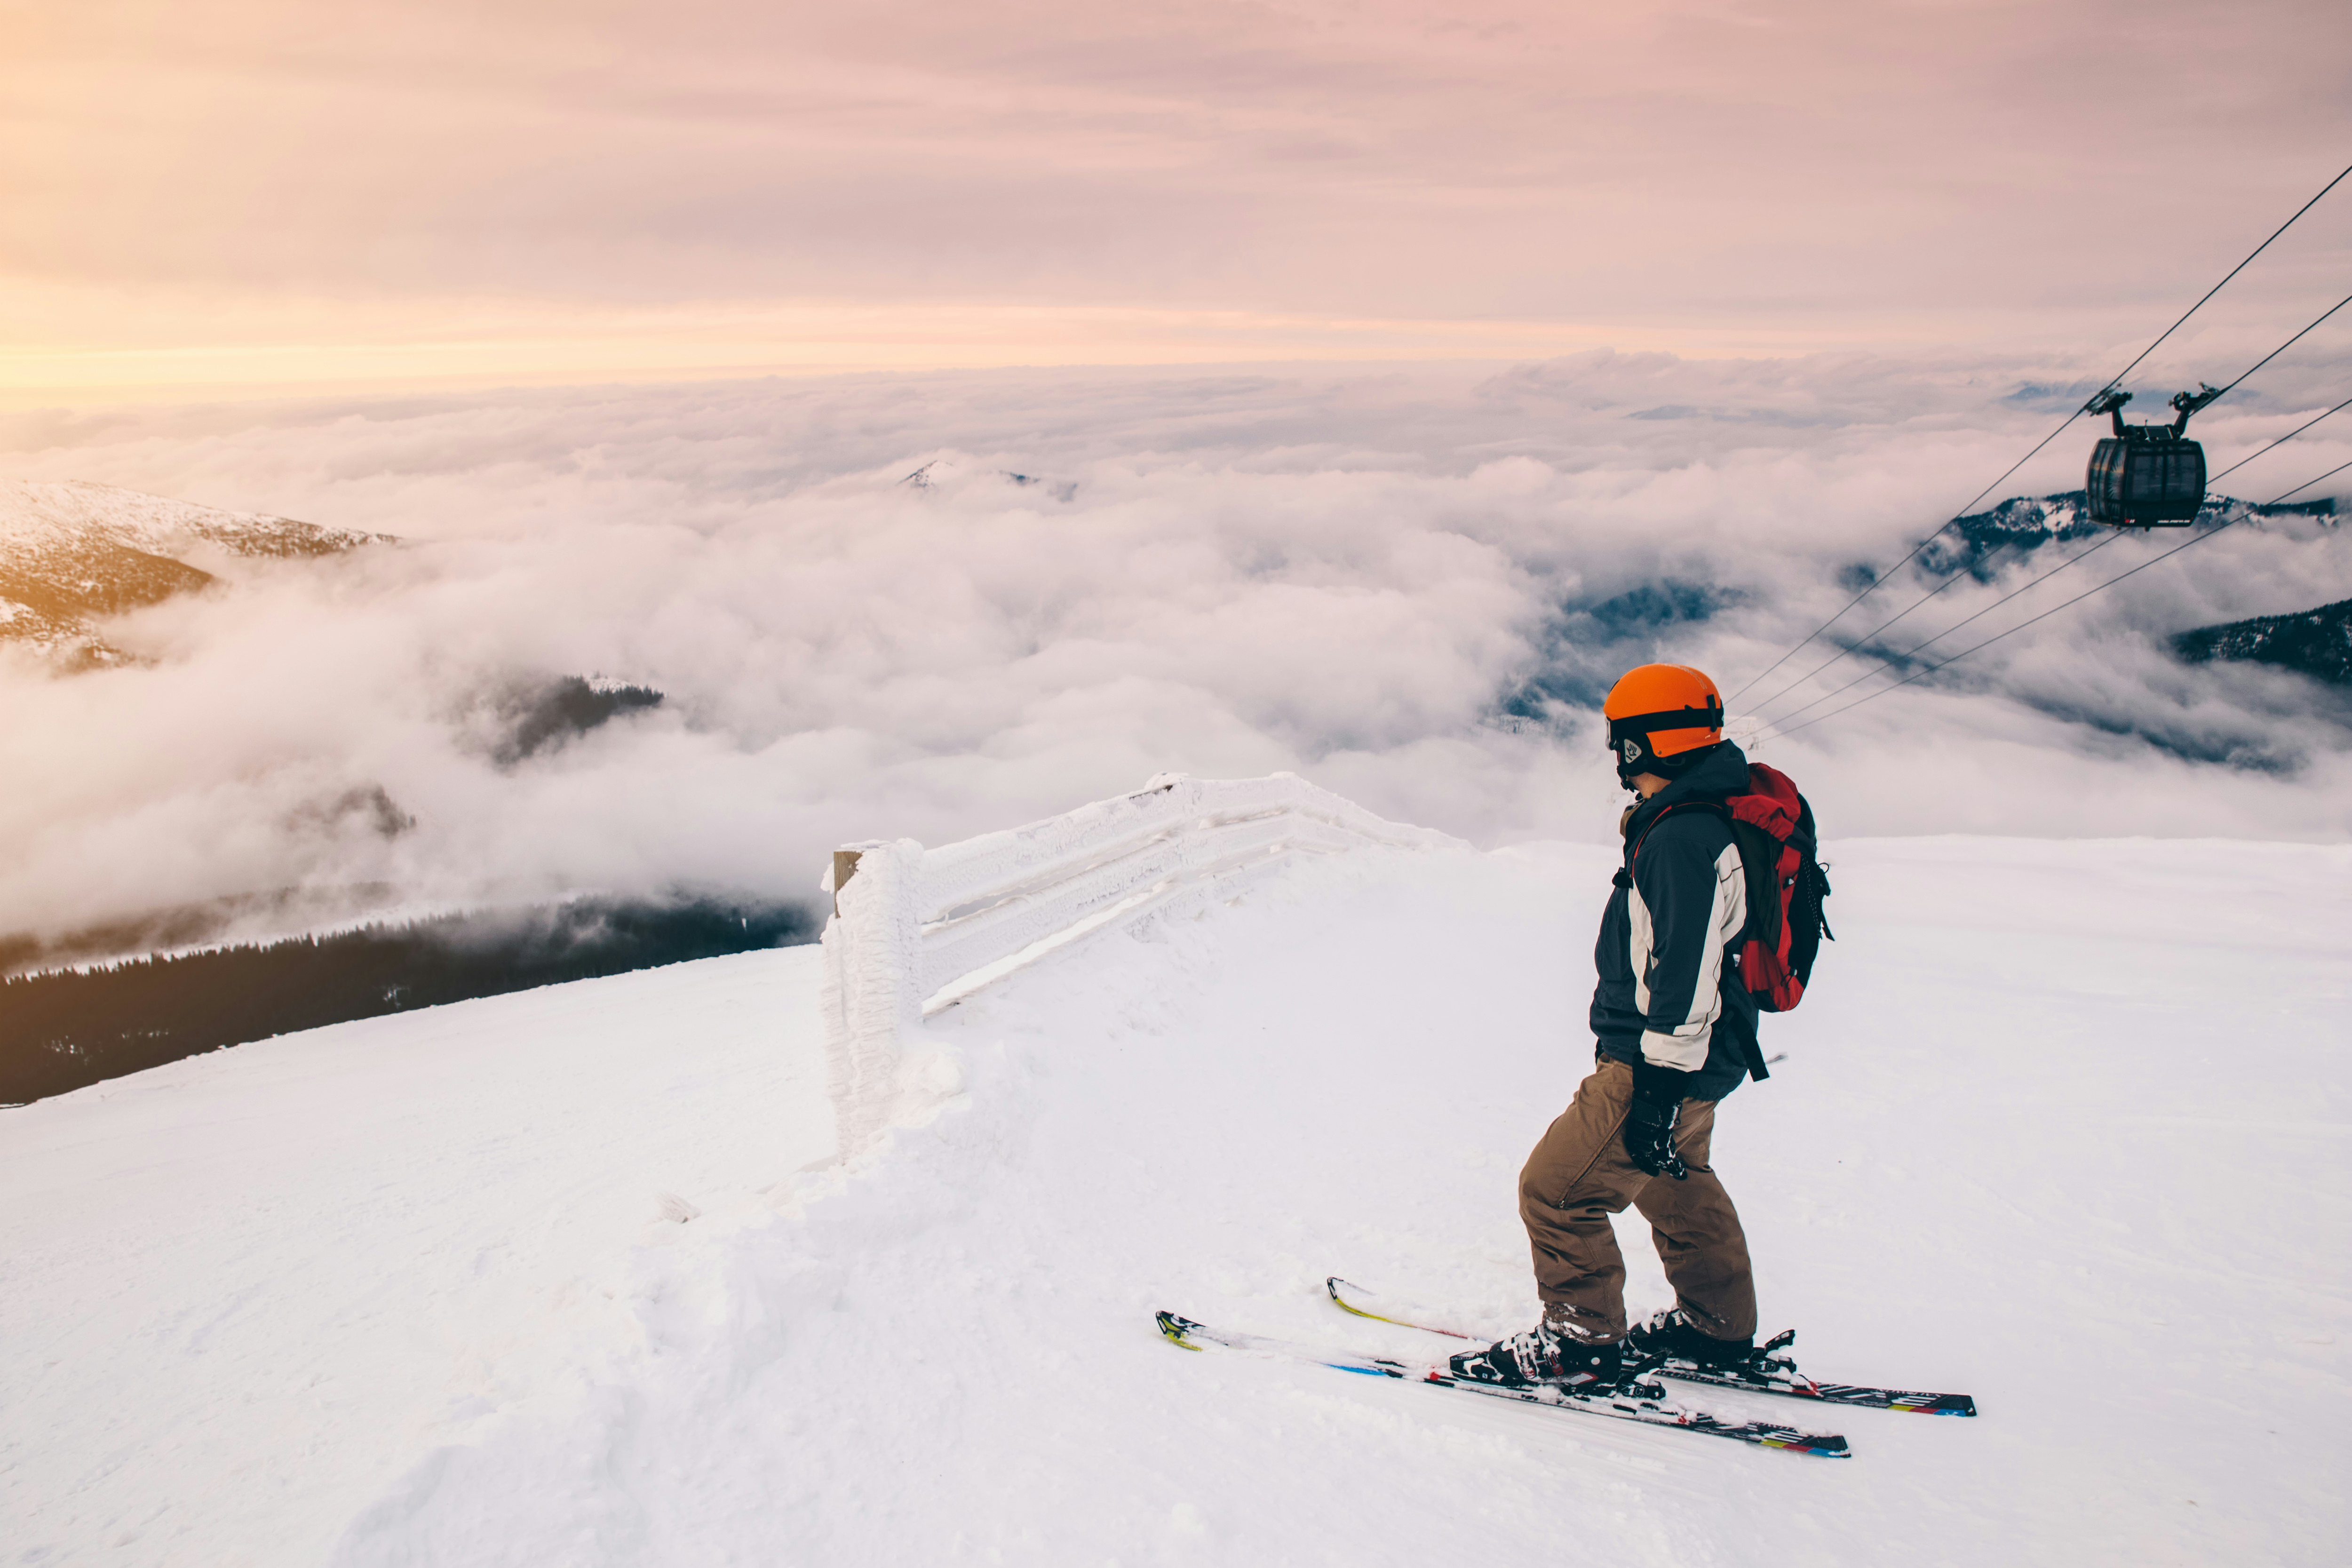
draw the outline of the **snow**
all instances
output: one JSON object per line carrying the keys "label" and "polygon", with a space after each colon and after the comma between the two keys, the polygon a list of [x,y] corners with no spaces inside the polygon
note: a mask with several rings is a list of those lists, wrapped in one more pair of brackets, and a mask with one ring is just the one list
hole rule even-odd
{"label": "snow", "polygon": [[[1816,1373],[1975,1394],[1977,1421],[1837,1411],[1856,1458],[1814,1460],[1166,1345],[1148,1316],[1161,1306],[1225,1327],[1400,1354],[1438,1343],[1338,1313],[1319,1294],[1330,1272],[1501,1331],[1534,1311],[1512,1193],[1518,1163],[1590,1061],[1582,1021],[1605,850],[1365,852],[1290,865],[1231,907],[1077,944],[919,1026],[945,1100],[845,1168],[831,1168],[814,950],[750,955],[322,1030],[208,1057],[0,1116],[7,1337],[5,1504],[17,1561],[259,1563],[2315,1563],[2341,1560],[2352,1200],[2341,1021],[2352,994],[2352,849],[2234,842],[1856,841],[1832,847],[1834,944],[1801,1011],[1768,1023],[1776,1076],[1726,1102],[1716,1158],[1749,1226],[1764,1311]],[[1636,1310],[1666,1300],[1644,1239],[1626,1227]],[[1823,1413],[1720,1391],[1687,1391],[1728,1414]]]}
{"label": "snow", "polygon": [[1236,900],[1246,888],[1297,855],[1333,854],[1373,845],[1422,848],[1468,848],[1462,839],[1385,819],[1285,772],[1259,779],[1212,781],[1163,773],[1134,791],[1029,824],[928,850],[915,840],[871,841],[837,854],[821,886],[834,900],[823,939],[828,966],[822,998],[840,1155],[861,1155],[904,1109],[919,1115],[931,1100],[902,1069],[922,1019],[1030,964],[1115,927],[1131,930]]}
{"label": "snow", "polygon": [[797,1001],[815,982],[814,948],[714,960],[337,1026],[221,1051],[0,1114],[0,1285],[10,1354],[0,1360],[0,1503],[12,1563],[208,1563],[322,1562],[350,1521],[424,1451],[484,1426],[521,1385],[565,1375],[629,1324],[598,1291],[613,1254],[681,1227],[657,1223],[662,1196],[772,1179],[831,1151],[818,1018]]}
{"label": "snow", "polygon": [[15,640],[51,654],[77,645],[80,652],[69,668],[91,668],[121,661],[127,656],[91,634],[91,621],[205,587],[232,557],[314,557],[336,554],[388,536],[318,526],[280,517],[226,511],[108,486],[79,482],[39,483],[0,479],[0,640]]}
{"label": "snow", "polygon": [[46,483],[0,479],[0,558],[31,558],[101,544],[173,555],[205,542],[247,555],[311,555],[331,553],[387,537],[358,531],[323,527],[272,515],[230,511],[110,486],[77,481]]}

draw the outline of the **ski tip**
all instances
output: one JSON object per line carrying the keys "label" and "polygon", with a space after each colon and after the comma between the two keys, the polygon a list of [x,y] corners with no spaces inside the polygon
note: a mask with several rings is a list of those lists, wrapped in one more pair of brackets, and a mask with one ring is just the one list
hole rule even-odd
{"label": "ski tip", "polygon": [[1841,1435],[1785,1431],[1758,1436],[1753,1440],[1762,1447],[1829,1458],[1851,1458],[1851,1450],[1845,1437]]}
{"label": "ski tip", "polygon": [[1362,1296],[1374,1294],[1366,1289],[1337,1276],[1327,1277],[1326,1290],[1331,1302],[1344,1311],[1357,1317],[1440,1335],[1452,1339],[1467,1340],[1472,1338],[1456,1331],[1371,1311],[1357,1305],[1342,1294],[1343,1289]]}
{"label": "ski tip", "polygon": [[1890,1407],[1903,1412],[1968,1417],[1977,1416],[1978,1410],[1972,1396],[1966,1394],[1935,1394],[1931,1395],[1907,1395],[1894,1401]]}
{"label": "ski tip", "polygon": [[1170,1311],[1160,1310],[1155,1313],[1155,1320],[1161,1335],[1172,1343],[1190,1351],[1199,1352],[1202,1347],[1192,1342],[1191,1334],[1202,1326]]}
{"label": "ski tip", "polygon": [[1395,1321],[1367,1310],[1349,1301],[1342,1293],[1343,1289],[1362,1295],[1371,1294],[1362,1288],[1336,1276],[1327,1277],[1326,1287],[1327,1294],[1330,1301],[1343,1310],[1354,1316],[1378,1321],[1394,1322]]}

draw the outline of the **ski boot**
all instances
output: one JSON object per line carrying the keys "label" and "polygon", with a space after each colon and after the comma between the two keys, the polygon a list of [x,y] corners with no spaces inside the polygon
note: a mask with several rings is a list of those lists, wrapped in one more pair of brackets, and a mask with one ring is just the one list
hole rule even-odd
{"label": "ski boot", "polygon": [[1714,1338],[1699,1331],[1678,1308],[1657,1312],[1633,1327],[1624,1342],[1628,1358],[1644,1367],[1666,1361],[1685,1363],[1711,1370],[1728,1371],[1760,1370],[1761,1356],[1753,1344],[1752,1336],[1735,1341]]}
{"label": "ski boot", "polygon": [[1624,1342],[1592,1343],[1578,1340],[1549,1315],[1533,1328],[1479,1350],[1453,1356],[1447,1363],[1454,1375],[1465,1380],[1519,1387],[1547,1384],[1579,1396],[1624,1394],[1645,1398],[1663,1398],[1661,1387],[1637,1383],[1638,1364],[1626,1360]]}

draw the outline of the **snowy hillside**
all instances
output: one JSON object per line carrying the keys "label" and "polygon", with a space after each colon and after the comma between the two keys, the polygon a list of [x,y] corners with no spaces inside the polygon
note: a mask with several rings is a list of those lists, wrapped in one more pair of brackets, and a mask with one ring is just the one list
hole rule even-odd
{"label": "snowy hillside", "polygon": [[308,557],[337,554],[383,536],[257,514],[234,513],[103,485],[0,480],[0,638],[68,656],[83,665],[117,663],[122,656],[93,632],[95,620],[203,587],[215,578],[202,563],[220,557]]}
{"label": "snowy hillside", "polygon": [[[1954,519],[1947,534],[1934,539],[1921,553],[1922,569],[1938,578],[1958,572],[1985,573],[1993,567],[1995,552],[2011,550],[2027,558],[2045,545],[2096,538],[2105,529],[2086,516],[2086,492],[2078,489],[2039,497],[2013,497],[1987,510]],[[2209,498],[2191,527],[2302,519],[2333,520],[2337,512],[2333,499],[2274,505],[2258,504],[2222,494]]]}
{"label": "snowy hillside", "polygon": [[[1605,850],[1362,852],[1293,868],[1144,942],[1109,933],[982,991],[922,1026],[951,1098],[844,1173],[829,1158],[814,949],[747,955],[320,1030],[180,1063],[0,1115],[0,1293],[10,1304],[0,1494],[25,1561],[124,1563],[2326,1563],[2348,1538],[2338,1422],[2352,1343],[2352,1160],[2341,1019],[2352,989],[2352,849],[2244,843],[1951,839],[1833,846],[1835,944],[1803,1008],[1766,1036],[1786,1061],[1725,1103],[1716,1156],[1750,1230],[1767,1329],[1791,1326],[1812,1371],[1975,1394],[1979,1420],[1840,1412],[1854,1458],[1812,1460],[1281,1364],[1181,1353],[1152,1332],[1150,1310],[1402,1355],[1435,1346],[1335,1312],[1318,1292],[1330,1272],[1505,1330],[1534,1308],[1513,1197],[1517,1163],[1590,1061],[1582,1022]],[[1627,1234],[1637,1310],[1665,1299],[1644,1238]]]}

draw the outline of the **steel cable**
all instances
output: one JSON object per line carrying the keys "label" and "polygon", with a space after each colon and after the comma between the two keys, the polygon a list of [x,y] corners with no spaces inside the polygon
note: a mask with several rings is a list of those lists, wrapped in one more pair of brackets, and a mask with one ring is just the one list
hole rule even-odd
{"label": "steel cable", "polygon": [[2313,197],[2192,306],[2121,372],[2106,384],[2110,388],[2116,385],[2254,259],[2348,175],[2352,175],[2352,165],[2347,165]]}
{"label": "steel cable", "polygon": [[[1888,572],[1876,577],[1848,600],[1839,610],[1724,700],[1727,706],[1807,647],[1888,578],[1897,573],[1986,497],[2056,439],[2085,410],[2078,408],[2006,471],[1981,490],[1937,530],[1916,542]],[[2290,227],[2348,176],[2352,176],[2352,165],[2347,166],[2248,255],[2118,373],[2108,380],[2095,397],[2116,386]],[[2250,374],[2341,307],[2340,303],[2244,374]],[[1765,706],[1811,677],[1808,676],[1782,688],[1758,706]],[[1819,668],[1826,668],[1850,650],[1843,650]]]}
{"label": "steel cable", "polygon": [[2296,437],[2335,414],[2352,405],[2352,398],[2347,398],[2284,436],[2276,439],[2211,477],[2214,481],[2226,476]]}
{"label": "steel cable", "polygon": [[[2055,567],[2036,576],[1950,626],[1898,655],[1887,658],[1854,679],[1772,721],[1758,739],[1769,739],[1793,731],[1780,731],[1780,726],[1817,706],[1891,668],[1912,658],[1924,649],[2027,592],[2042,582],[2068,569],[2122,536],[2121,531],[2110,531],[2105,539],[2071,557]],[[2232,472],[2299,436],[2325,419],[2352,405],[2352,398],[2348,398],[2273,441],[2213,476],[2217,479]],[[1940,592],[1963,579],[1957,574],[1935,592]],[[1866,646],[1870,638],[1866,636],[1856,647]],[[1883,624],[1880,630],[1884,630],[1891,622]],[[2347,297],[2347,302],[2352,302],[2352,297]]]}
{"label": "steel cable", "polygon": [[2220,535],[2263,509],[2279,505],[2296,493],[2318,484],[2352,467],[2350,460],[2250,510],[2088,589],[2045,611],[1889,686],[1770,737],[1784,738],[1874,700],[1937,672],[1979,650],[2026,628],[2124,580]]}
{"label": "steel cable", "polygon": [[2272,351],[2222,387],[2219,395],[2231,391],[2347,304],[2352,304],[2352,295],[2347,295],[2276,348]]}
{"label": "steel cable", "polygon": [[1775,721],[1768,732],[1757,737],[1760,741],[1794,731],[1780,729],[1806,711],[1917,656],[1921,651],[2020,596],[2040,584],[2071,568],[2123,536],[2111,530],[2105,537],[1944,630],[1906,650],[1903,654],[1887,658],[1853,679]]}
{"label": "steel cable", "polygon": [[1917,542],[1888,572],[1874,578],[1829,618],[1725,699],[1727,706],[1813,641],[1852,608],[1915,558],[1975,505],[2053,441],[2083,413],[2079,407],[2026,454],[1932,533]]}
{"label": "steel cable", "polygon": [[[1781,698],[1821,674],[1828,668],[1863,647],[1866,647],[1882,633],[1896,622],[1902,620],[1914,611],[1925,605],[1927,603],[1956,584],[1961,579],[1955,574],[1935,589],[1929,591],[1908,606],[1870,632],[1856,639],[1853,643],[1843,648],[1805,674],[1788,683],[1754,705],[1751,710],[1760,716],[1764,709],[1768,708]],[[2344,300],[2340,300],[2292,336],[2262,358],[2216,393],[2213,398],[2209,400],[2208,406],[2214,401],[2234,390],[2252,375],[2314,330],[2348,304],[2352,304],[2352,295],[2347,295]],[[1928,539],[1921,542],[1919,546],[1914,550],[1910,555],[1906,557],[1905,561],[1897,563],[1897,570],[1916,556],[1937,536],[1932,534]],[[2222,470],[2222,473],[2211,477],[2216,479],[2252,460],[2251,457],[2233,465],[2228,469]],[[2270,444],[2273,447],[2292,438],[2294,435],[2300,434],[2301,429],[2308,429],[2309,423],[2292,433],[2286,437],[2281,437],[2279,441]],[[1816,698],[1813,702],[1810,702],[1793,711],[1801,713],[1826,698]],[[1839,688],[1826,695],[1834,695],[1839,691],[1849,689],[1855,682],[1848,682],[1846,686]],[[1795,715],[1791,713],[1781,716],[1781,720],[1774,720],[1769,722],[1777,723]],[[1998,547],[1992,553],[1998,554],[2000,550],[2011,548],[2008,543]],[[2327,414],[2322,414],[2318,418],[2326,418]],[[2252,457],[2259,457],[2262,452],[2257,452]],[[2330,409],[2328,414],[2334,413],[2337,409]],[[2310,424],[2315,424],[2319,420],[2314,419]],[[2338,405],[2336,408],[2340,409],[2345,405]],[[2262,450],[2267,451],[2271,447],[2266,447]],[[2067,423],[2072,423],[2072,416]],[[1740,690],[1744,691],[1747,688],[1743,687]],[[2066,426],[2061,426],[2061,431]],[[2047,446],[2047,439],[2042,445]],[[1799,644],[1800,648],[1804,645]],[[1978,499],[1981,500],[1981,493]],[[1879,581],[1884,581],[1883,576]],[[1751,680],[1750,685],[1755,684]],[[1886,667],[1882,665],[1882,668]]]}

